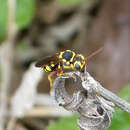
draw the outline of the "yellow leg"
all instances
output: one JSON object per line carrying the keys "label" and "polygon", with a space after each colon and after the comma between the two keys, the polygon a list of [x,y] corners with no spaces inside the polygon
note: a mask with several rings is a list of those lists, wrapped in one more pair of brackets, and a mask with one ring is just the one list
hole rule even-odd
{"label": "yellow leg", "polygon": [[54,74],[57,74],[57,76],[61,76],[63,72],[62,69],[60,69],[52,72],[48,75],[48,79],[50,83],[50,91],[51,91],[53,84],[53,78],[52,78]]}
{"label": "yellow leg", "polygon": [[55,72],[51,72],[48,76],[48,79],[50,83],[50,91],[51,91],[53,83],[53,81],[52,76],[57,72],[53,71]]}

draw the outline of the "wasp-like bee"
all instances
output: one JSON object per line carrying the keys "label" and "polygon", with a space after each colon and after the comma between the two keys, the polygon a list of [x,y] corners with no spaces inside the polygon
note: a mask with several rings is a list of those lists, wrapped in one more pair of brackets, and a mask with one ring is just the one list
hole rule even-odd
{"label": "wasp-like bee", "polygon": [[58,76],[63,74],[64,72],[64,70],[71,70],[75,71],[84,72],[85,64],[86,66],[86,61],[92,57],[93,56],[100,52],[103,49],[101,48],[100,48],[89,56],[88,57],[84,57],[82,54],[78,54],[73,51],[69,50],[62,51],[58,53],[56,53],[56,55],[46,57],[43,59],[37,62],[35,66],[38,67],[39,67],[43,68],[45,72],[51,72],[48,76],[48,80],[50,81],[50,85],[52,88],[52,81],[53,83],[52,76],[53,74],[57,74]]}

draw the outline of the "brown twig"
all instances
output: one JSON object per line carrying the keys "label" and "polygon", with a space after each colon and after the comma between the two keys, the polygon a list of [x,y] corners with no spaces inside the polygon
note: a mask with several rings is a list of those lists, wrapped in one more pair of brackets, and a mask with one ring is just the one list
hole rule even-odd
{"label": "brown twig", "polygon": [[130,103],[127,102],[119,97],[115,94],[108,90],[103,87],[100,83],[93,79],[94,78],[90,76],[89,73],[86,73],[87,77],[88,77],[86,81],[83,81],[84,86],[83,84],[83,86],[86,90],[91,88],[88,86],[94,86],[100,91],[100,95],[105,99],[112,102],[118,107],[124,111],[130,114]]}

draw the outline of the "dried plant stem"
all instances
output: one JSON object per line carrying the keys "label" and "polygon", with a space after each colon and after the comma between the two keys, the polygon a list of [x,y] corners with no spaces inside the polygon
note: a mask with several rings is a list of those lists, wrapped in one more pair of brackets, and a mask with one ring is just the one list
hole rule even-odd
{"label": "dried plant stem", "polygon": [[[76,72],[69,72],[62,76],[58,77],[55,79],[51,93],[51,95],[56,103],[58,103],[58,105],[62,106],[66,109],[71,111],[75,111],[79,113],[80,115],[78,122],[79,130],[105,130],[110,126],[112,115],[114,111],[114,107],[115,105],[130,114],[130,104],[128,103],[124,100],[120,98],[113,93],[106,89],[101,86],[99,82],[98,82],[91,76],[90,76],[88,72],[84,73]],[[66,78],[71,78],[75,79],[75,81],[74,85],[79,88],[79,90],[73,93],[72,96],[68,95],[68,94],[65,88],[65,82]],[[100,95],[99,93],[100,91]]]}
{"label": "dried plant stem", "polygon": [[72,113],[65,110],[65,109],[58,107],[53,107],[55,106],[51,107],[47,107],[44,106],[40,107],[36,107],[28,111],[29,110],[25,111],[24,115],[25,114],[24,116],[27,117],[55,117],[64,116],[68,116],[72,115]]}
{"label": "dried plant stem", "polygon": [[[12,71],[12,60],[13,56],[12,51],[14,49],[11,49],[11,44],[6,44],[2,49],[1,61],[2,75],[2,81],[1,86],[0,97],[1,95],[0,101],[1,99],[0,106],[0,130],[3,130],[5,122],[5,119],[7,111],[7,102],[8,98],[7,100],[9,90],[10,88],[11,81]],[[7,57],[7,53],[8,51],[9,55]]]}
{"label": "dried plant stem", "polygon": [[[10,113],[12,117],[20,118],[24,117],[24,111],[27,110],[31,110],[35,103],[35,98],[37,95],[37,89],[36,89],[38,85],[39,82],[43,76],[43,71],[40,69],[35,67],[34,64],[31,64],[29,68],[24,74],[20,84],[17,90],[11,100],[11,113]],[[24,98],[23,96],[24,94]]]}
{"label": "dried plant stem", "polygon": [[86,81],[84,82],[86,82],[86,86],[83,87],[86,89],[88,89],[88,86],[91,84],[88,84],[89,79],[90,80],[92,85],[98,86],[97,87],[97,88],[100,92],[100,97],[101,95],[104,99],[108,99],[107,100],[112,102],[118,107],[126,112],[130,114],[130,103],[129,103],[117,96],[117,95],[106,89],[98,82],[89,75],[89,73],[86,73],[86,76],[90,78]]}
{"label": "dried plant stem", "polygon": [[14,130],[17,119],[14,117],[10,118],[10,119],[7,126],[6,130]]}
{"label": "dried plant stem", "polygon": [[113,93],[104,88],[99,84],[99,89],[101,93],[101,96],[108,100],[112,102],[121,109],[130,114],[130,104],[124,100],[117,96]]}
{"label": "dried plant stem", "polygon": [[0,50],[0,57],[1,65],[2,75],[2,79],[0,95],[1,96],[0,99],[0,130],[4,130],[5,123],[7,110],[7,100],[8,94],[10,87],[11,83],[11,79],[13,70],[13,66],[14,50],[14,41],[17,31],[15,21],[15,8],[16,0],[8,0],[8,17],[7,34],[7,39],[3,42],[1,47]]}

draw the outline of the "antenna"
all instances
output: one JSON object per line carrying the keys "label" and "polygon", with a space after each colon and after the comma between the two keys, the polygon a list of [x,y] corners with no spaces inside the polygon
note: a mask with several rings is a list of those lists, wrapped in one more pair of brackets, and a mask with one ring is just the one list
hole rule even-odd
{"label": "antenna", "polygon": [[103,50],[103,47],[100,48],[88,56],[87,55],[86,60],[88,60],[92,58],[92,57],[96,55]]}

